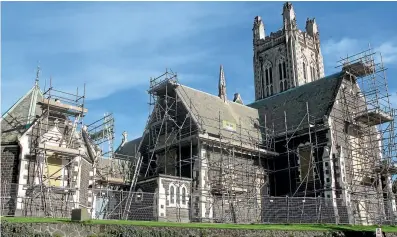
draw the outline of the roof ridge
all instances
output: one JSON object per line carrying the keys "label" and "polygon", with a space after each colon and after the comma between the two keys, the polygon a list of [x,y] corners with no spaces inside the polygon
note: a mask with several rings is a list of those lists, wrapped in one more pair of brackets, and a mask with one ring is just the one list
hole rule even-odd
{"label": "roof ridge", "polygon": [[293,91],[302,88],[304,88],[313,84],[322,82],[322,80],[326,80],[332,78],[339,77],[345,74],[345,72],[344,71],[340,71],[321,78],[317,80],[304,84],[300,86],[295,87],[268,97],[255,101],[249,104],[247,104],[248,107],[252,107],[250,106],[253,105],[259,102],[261,102],[271,98],[274,98]]}
{"label": "roof ridge", "polygon": [[[204,94],[206,94],[210,96],[215,97],[220,100],[222,99],[217,96],[213,94],[211,94],[207,92],[200,90],[187,86],[183,84],[178,84],[178,86],[180,86],[196,91],[200,92]],[[227,99],[226,101],[228,102],[231,101]],[[233,102],[232,100],[231,102]]]}
{"label": "roof ridge", "polygon": [[[216,97],[216,98],[221,100],[222,99],[217,96],[213,94],[211,94],[207,92],[193,88],[189,86],[182,84],[178,84],[178,86],[181,86],[195,91],[200,92],[204,94],[206,94],[210,96]],[[229,103],[229,102],[239,106],[241,106],[245,108],[250,109],[257,110],[254,108],[250,107],[247,105],[238,103],[233,101],[234,100],[227,100],[229,99],[225,100]]]}

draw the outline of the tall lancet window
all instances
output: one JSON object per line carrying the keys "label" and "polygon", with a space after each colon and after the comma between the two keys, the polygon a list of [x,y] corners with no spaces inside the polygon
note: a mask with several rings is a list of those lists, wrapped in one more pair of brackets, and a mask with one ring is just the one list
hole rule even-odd
{"label": "tall lancet window", "polygon": [[266,97],[265,90],[266,86],[265,88],[264,73],[264,68],[263,61],[264,60],[260,59],[260,75],[261,91],[261,98],[265,98]]}
{"label": "tall lancet window", "polygon": [[281,57],[278,61],[279,80],[280,92],[284,91],[288,89],[287,75],[286,64],[284,59],[282,58]]}
{"label": "tall lancet window", "polygon": [[274,91],[273,93],[273,78],[272,67],[270,67],[269,70],[269,78],[270,82],[269,85],[270,95],[273,95]]}
{"label": "tall lancet window", "polygon": [[307,65],[308,67],[307,61],[305,57],[302,58],[303,62],[302,68],[303,72],[303,75],[304,83],[306,83],[311,80],[308,80],[307,69]]}
{"label": "tall lancet window", "polygon": [[283,78],[282,71],[282,66],[281,62],[278,64],[279,68],[279,79],[281,82]]}
{"label": "tall lancet window", "polygon": [[316,72],[315,67],[313,62],[311,62],[310,66],[311,80],[312,81],[316,80]]}
{"label": "tall lancet window", "polygon": [[273,80],[272,75],[273,77],[272,69],[272,65],[270,61],[266,61],[264,66],[265,68],[265,84],[266,82],[264,89],[265,87],[264,93],[266,97],[271,96],[273,93]]}

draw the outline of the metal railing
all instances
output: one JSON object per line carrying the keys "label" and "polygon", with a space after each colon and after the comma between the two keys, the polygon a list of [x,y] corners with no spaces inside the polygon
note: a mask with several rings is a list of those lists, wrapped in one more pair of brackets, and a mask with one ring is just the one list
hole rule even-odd
{"label": "metal railing", "polygon": [[[361,225],[396,224],[395,213],[395,200],[386,199],[382,200],[370,199],[350,200],[349,206],[345,200],[319,197],[315,198],[309,197],[261,197],[257,195],[253,197],[247,197],[243,194],[227,195],[214,195],[209,192],[204,192],[207,198],[198,198],[197,193],[203,193],[196,189],[193,195],[188,194],[187,190],[174,192],[174,197],[167,190],[164,194],[135,191],[129,207],[123,219],[123,213],[126,208],[126,202],[129,192],[125,191],[101,189],[90,189],[91,195],[85,195],[89,200],[67,200],[58,194],[53,194],[52,203],[44,203],[51,208],[50,217],[70,217],[72,208],[86,207],[93,219],[120,219],[154,221],[189,222],[203,221],[221,223],[315,223],[338,224],[354,224]],[[1,216],[16,216],[43,217],[48,215],[40,199],[34,200],[28,197],[16,196],[19,184],[12,184],[1,188]],[[204,206],[204,210],[196,211]]]}

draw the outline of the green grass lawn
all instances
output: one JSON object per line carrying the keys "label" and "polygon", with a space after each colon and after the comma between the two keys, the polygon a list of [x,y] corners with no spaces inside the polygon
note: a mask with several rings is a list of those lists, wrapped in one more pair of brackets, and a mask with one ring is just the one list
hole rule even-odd
{"label": "green grass lawn", "polygon": [[[303,231],[318,231],[337,230],[341,231],[345,230],[358,231],[371,231],[375,232],[376,226],[362,226],[340,225],[311,224],[238,224],[223,224],[201,223],[180,223],[166,222],[144,221],[111,220],[92,220],[83,223],[88,224],[109,224],[132,225],[138,226],[159,227],[173,227],[196,228],[210,228],[233,229],[244,229],[267,230],[280,230]],[[40,218],[18,217],[2,217],[1,220],[5,220],[9,222],[20,223],[60,223],[71,222],[70,219],[54,218]],[[385,232],[397,232],[397,226],[382,226],[382,230]]]}

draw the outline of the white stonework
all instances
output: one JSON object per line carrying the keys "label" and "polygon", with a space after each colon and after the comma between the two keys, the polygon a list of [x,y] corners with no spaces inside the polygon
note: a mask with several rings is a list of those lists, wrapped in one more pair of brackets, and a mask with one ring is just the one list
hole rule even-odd
{"label": "white stonework", "polygon": [[160,208],[158,208],[158,216],[161,217],[167,217],[166,208],[161,208],[162,207],[166,207],[166,202],[167,198],[166,191],[164,187],[164,185],[161,180],[162,180],[160,177],[158,184],[159,182],[159,188],[158,195],[159,193],[158,201],[158,205]]}
{"label": "white stonework", "polygon": [[24,196],[25,198],[26,193],[26,189],[23,187],[27,185],[28,170],[24,167],[28,164],[28,161],[24,157],[30,153],[29,146],[29,141],[27,136],[22,136],[19,140],[20,150],[21,148],[19,160],[20,158],[20,166],[19,170],[20,170],[19,176],[18,187],[18,192],[17,209],[22,209],[22,200]]}
{"label": "white stonework", "polygon": [[213,199],[210,194],[209,182],[208,175],[209,175],[208,168],[208,162],[207,153],[205,148],[202,148],[200,154],[201,161],[200,180],[200,188],[201,192],[200,201],[200,217],[204,219],[212,219],[213,217],[213,208],[212,204],[214,200]]}
{"label": "white stonework", "polygon": [[291,3],[285,3],[283,10],[283,28],[276,32],[266,36],[264,24],[261,17],[257,16],[254,21],[253,34],[254,56],[253,60],[254,64],[254,72],[255,100],[259,100],[298,86],[311,82],[320,78],[324,77],[324,69],[323,60],[320,48],[320,42],[317,23],[314,19],[307,19],[306,24],[306,33],[297,28],[295,13]]}

